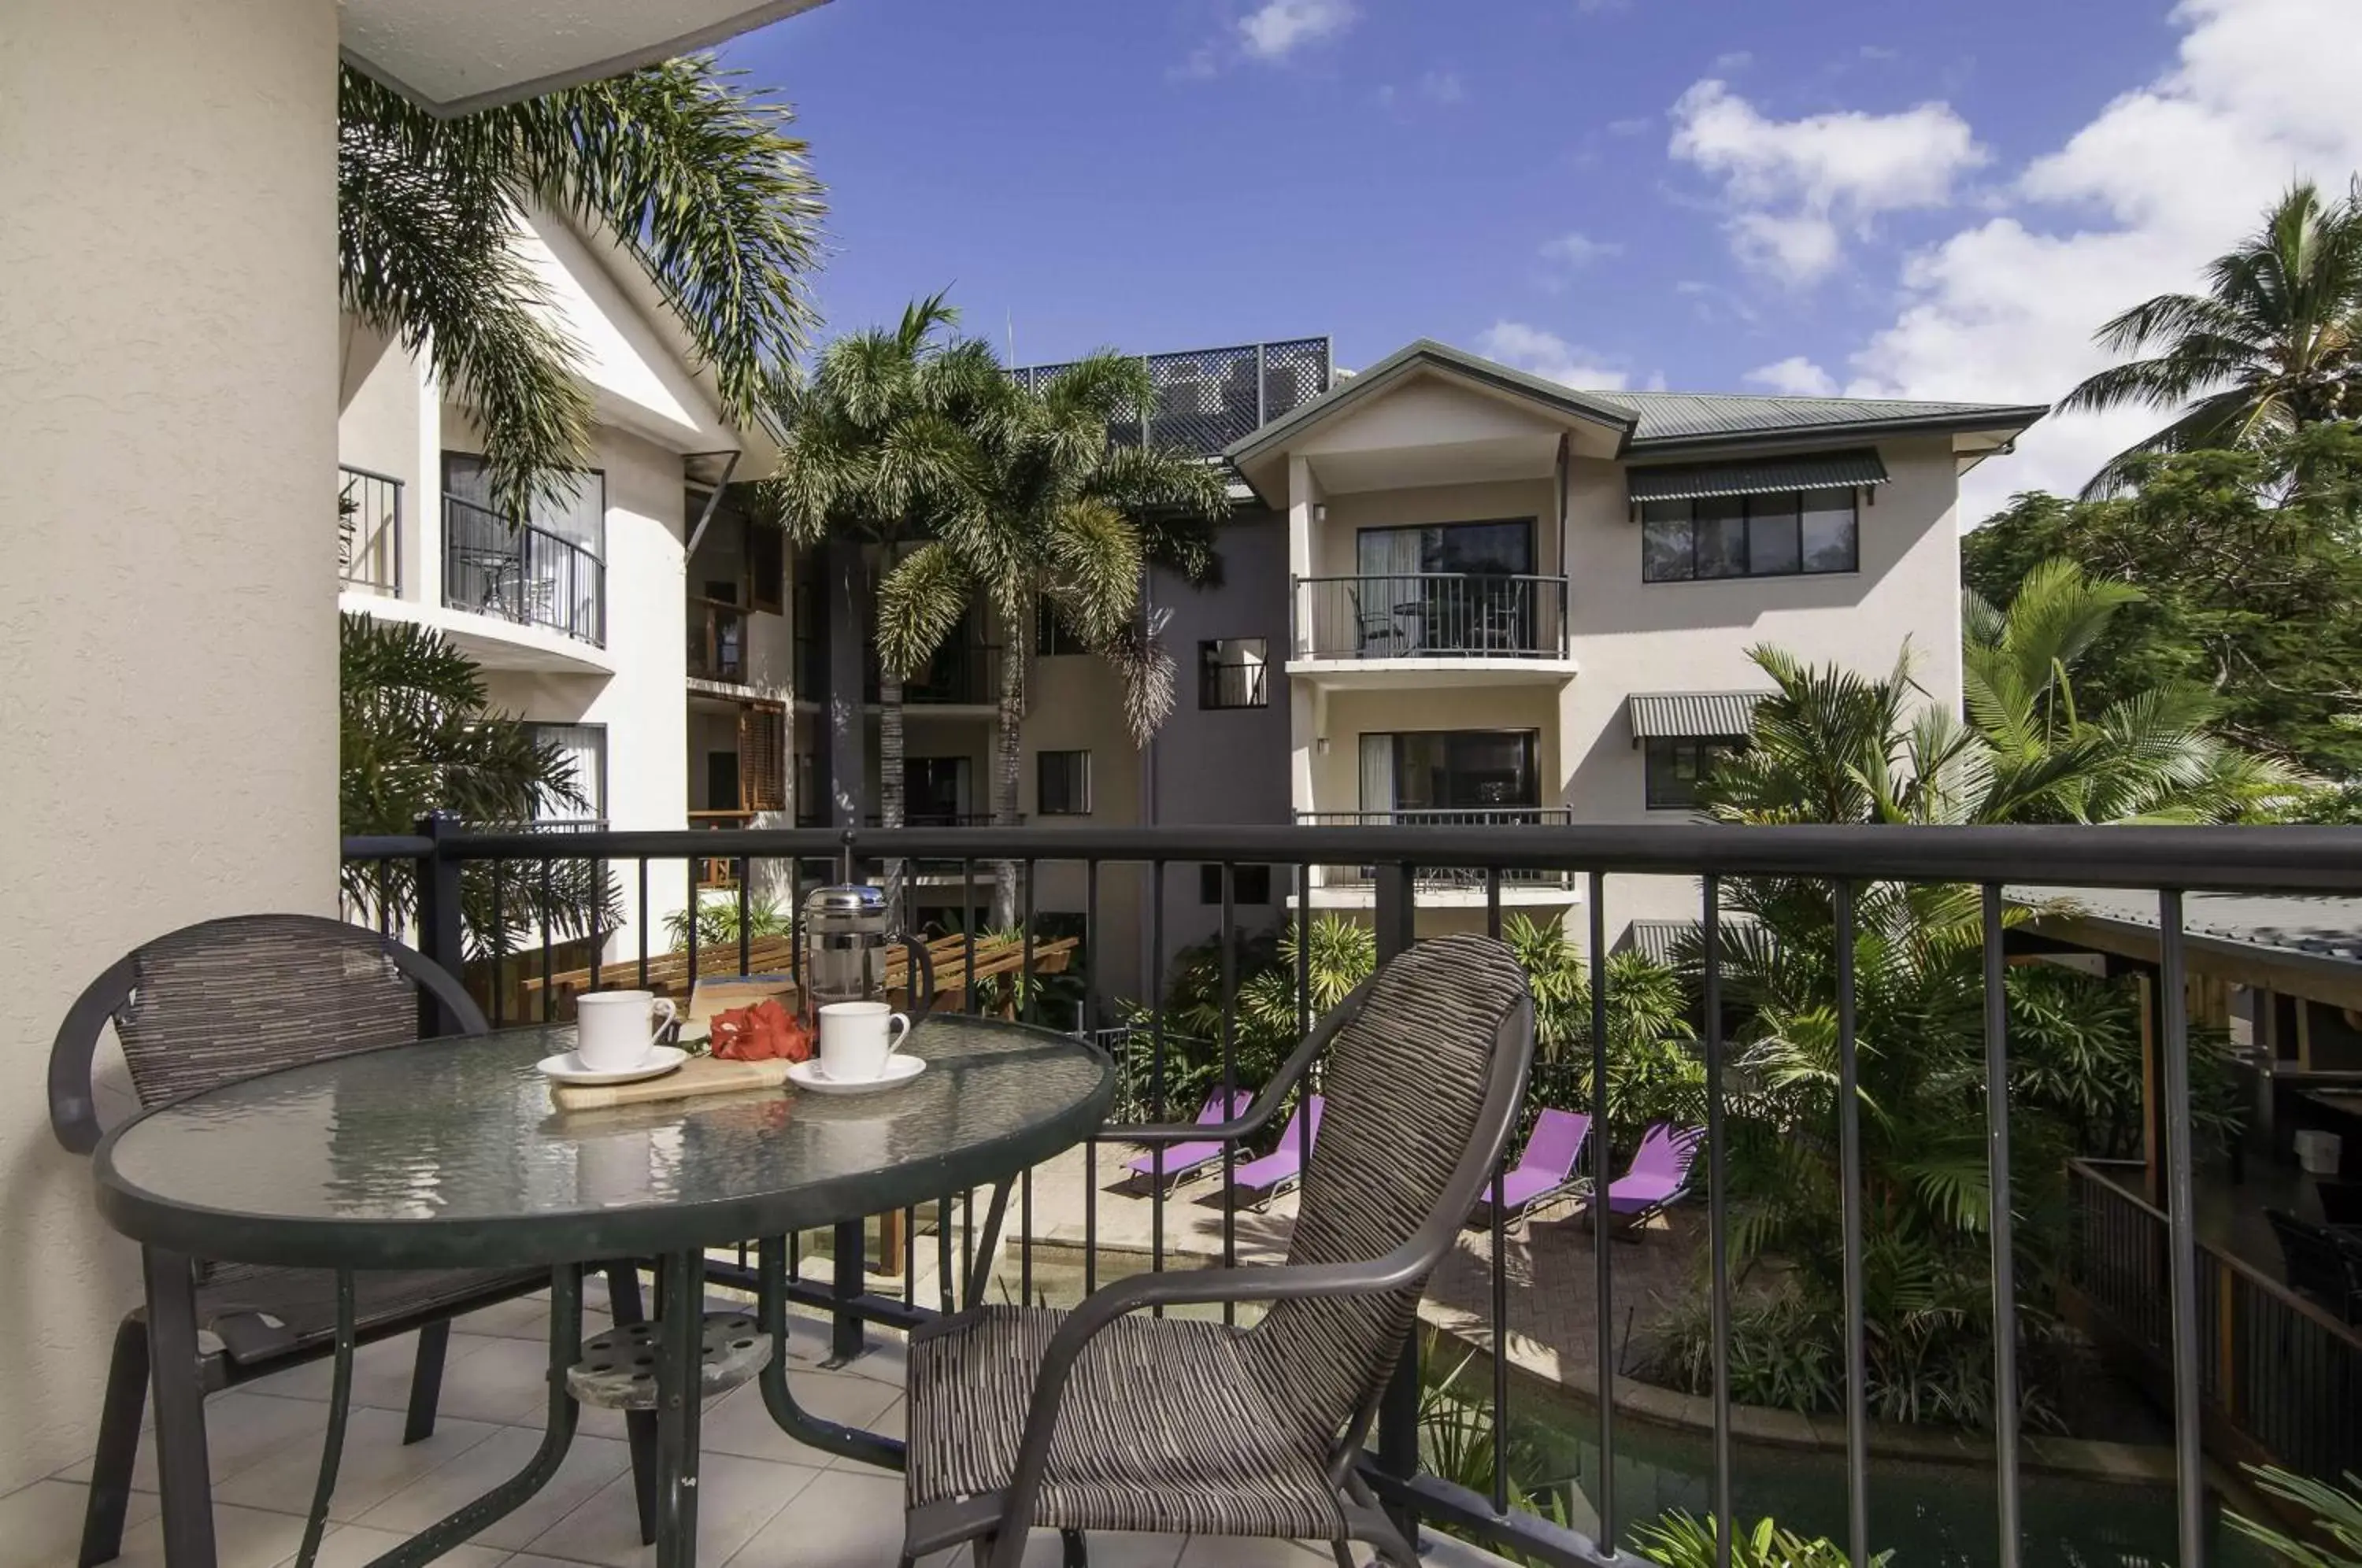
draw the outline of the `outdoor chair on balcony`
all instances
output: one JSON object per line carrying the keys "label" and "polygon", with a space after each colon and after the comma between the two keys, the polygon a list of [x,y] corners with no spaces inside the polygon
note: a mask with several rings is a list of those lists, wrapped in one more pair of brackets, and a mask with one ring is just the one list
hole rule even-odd
{"label": "outdoor chair on balcony", "polygon": [[[1200,1139],[1145,1154],[1132,1160],[1126,1169],[1134,1185],[1143,1189],[1153,1189],[1160,1182],[1169,1189],[1220,1162],[1225,1145],[1220,1141]],[[1237,1088],[1227,1094],[1219,1089],[1209,1095],[1195,1123],[1200,1128],[1230,1122],[1244,1115],[1253,1102],[1250,1091]]]}
{"label": "outdoor chair on balcony", "polygon": [[[1628,1234],[1645,1227],[1649,1221],[1689,1196],[1689,1176],[1695,1155],[1705,1139],[1703,1128],[1675,1129],[1666,1122],[1649,1127],[1625,1174],[1609,1184],[1604,1198],[1611,1229]],[[1585,1209],[1598,1222],[1599,1199],[1596,1195],[1586,1200]]]}
{"label": "outdoor chair on balcony", "polygon": [[[1533,1047],[1533,1009],[1522,970],[1506,946],[1465,934],[1422,943],[1395,959],[1317,1026],[1224,1138],[1245,1136],[1265,1124],[1324,1049],[1328,1132],[1306,1182],[1286,1264],[1138,1275],[1097,1292],[1073,1310],[986,1305],[914,1331],[910,1350],[907,1513],[903,1560],[972,1542],[982,1568],[1019,1568],[1032,1527],[1060,1530],[1070,1566],[1083,1561],[1084,1531],[1103,1530],[1328,1540],[1344,1564],[1348,1540],[1370,1540],[1395,1568],[1418,1563],[1355,1467],[1383,1386],[1413,1325],[1418,1296],[1498,1160],[1514,1123]],[[1145,1309],[1238,1301],[1271,1303],[1260,1324],[1246,1330]],[[1204,1128],[1186,1124],[1129,1134],[1174,1143],[1203,1136]]]}
{"label": "outdoor chair on balcony", "polygon": [[1391,606],[1373,610],[1363,607],[1360,590],[1348,590],[1348,596],[1352,607],[1357,631],[1356,654],[1363,657],[1400,657],[1411,651],[1411,637]]}
{"label": "outdoor chair on balcony", "polygon": [[[1518,1164],[1502,1176],[1498,1195],[1504,1223],[1513,1225],[1530,1219],[1538,1209],[1577,1190],[1581,1184],[1577,1171],[1592,1123],[1588,1116],[1555,1109],[1540,1110]],[[1470,1224],[1490,1225],[1496,1188],[1488,1185],[1471,1216]]]}
{"label": "outdoor chair on balcony", "polygon": [[[80,995],[57,1034],[49,1065],[49,1098],[53,1133],[69,1151],[87,1154],[101,1140],[92,1066],[104,1027],[113,1022],[138,1102],[147,1107],[272,1069],[419,1039],[421,991],[445,1009],[466,1035],[487,1032],[482,1013],[453,978],[420,954],[356,925],[309,915],[274,914],[215,920],[160,936],[113,964]],[[198,1326],[219,1343],[204,1353],[200,1375],[213,1392],[333,1353],[337,1291],[333,1272],[199,1262]],[[419,1331],[404,1438],[410,1443],[432,1435],[451,1317],[546,1286],[547,1269],[371,1273],[355,1275],[359,1342]],[[86,1568],[118,1555],[149,1379],[149,1351],[143,1309],[126,1316],[116,1334],[104,1400],[79,1561]]]}

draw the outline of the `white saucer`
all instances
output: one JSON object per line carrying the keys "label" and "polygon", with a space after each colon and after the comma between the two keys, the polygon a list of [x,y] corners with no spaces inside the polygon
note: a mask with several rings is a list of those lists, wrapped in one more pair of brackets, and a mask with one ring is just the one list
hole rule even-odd
{"label": "white saucer", "polygon": [[619,1085],[659,1077],[678,1069],[688,1058],[689,1053],[672,1045],[652,1045],[648,1057],[638,1065],[628,1068],[600,1071],[586,1067],[572,1051],[545,1058],[537,1064],[539,1072],[560,1084],[584,1087]]}
{"label": "white saucer", "polygon": [[817,1057],[789,1066],[788,1078],[799,1088],[819,1095],[855,1096],[874,1093],[910,1082],[922,1072],[927,1065],[925,1059],[911,1055],[897,1054],[889,1057],[886,1071],[875,1079],[848,1081],[832,1080],[822,1072]]}

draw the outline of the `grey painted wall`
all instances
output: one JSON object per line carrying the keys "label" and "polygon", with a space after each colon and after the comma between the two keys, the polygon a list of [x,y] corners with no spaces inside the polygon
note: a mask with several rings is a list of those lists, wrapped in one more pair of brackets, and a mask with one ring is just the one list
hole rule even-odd
{"label": "grey painted wall", "polygon": [[[1220,588],[1195,589],[1169,572],[1153,572],[1149,590],[1153,604],[1172,613],[1163,635],[1176,666],[1176,709],[1152,743],[1142,779],[1142,821],[1162,824],[1279,824],[1290,821],[1290,717],[1285,665],[1288,629],[1287,532],[1286,516],[1251,506],[1221,526],[1218,540],[1224,575]],[[1205,640],[1264,637],[1267,652],[1264,707],[1209,710],[1200,706],[1199,646]],[[1199,873],[1192,867],[1168,868],[1164,901],[1164,956],[1216,933],[1220,906],[1202,903]],[[1238,906],[1239,927],[1248,931],[1271,923],[1286,911],[1286,873],[1273,871],[1269,904]]]}

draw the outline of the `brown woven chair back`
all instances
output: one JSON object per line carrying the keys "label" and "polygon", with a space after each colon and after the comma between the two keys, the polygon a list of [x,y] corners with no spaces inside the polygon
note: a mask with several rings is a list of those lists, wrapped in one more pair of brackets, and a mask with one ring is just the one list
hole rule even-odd
{"label": "brown woven chair back", "polygon": [[255,914],[188,926],[149,944],[136,952],[137,977],[129,1003],[116,1015],[117,1034],[140,1102],[150,1105],[279,1068],[419,1038],[419,990],[387,955],[383,941],[365,929],[308,917]]}
{"label": "brown woven chair back", "polygon": [[[1503,1027],[1529,993],[1524,972],[1507,946],[1479,935],[1454,935],[1418,943],[1381,967],[1357,1016],[1330,1042],[1324,1060],[1324,1112],[1302,1187],[1288,1263],[1309,1265],[1373,1262],[1407,1242],[1436,1211],[1449,1179],[1471,1148],[1500,1052],[1518,1049]],[[1275,1406],[1327,1435],[1336,1433],[1357,1412],[1398,1353],[1414,1320],[1421,1286],[1383,1296],[1278,1300],[1245,1346],[1255,1379]]]}

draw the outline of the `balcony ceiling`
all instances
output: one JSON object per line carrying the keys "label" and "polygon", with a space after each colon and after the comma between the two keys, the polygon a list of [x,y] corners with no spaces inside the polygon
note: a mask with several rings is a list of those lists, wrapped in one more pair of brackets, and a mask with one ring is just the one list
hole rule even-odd
{"label": "balcony ceiling", "polygon": [[1557,433],[1539,434],[1326,452],[1308,457],[1312,473],[1326,493],[1341,493],[1489,481],[1551,479],[1556,472]]}
{"label": "balcony ceiling", "polygon": [[348,61],[438,114],[452,115],[519,100],[712,44],[822,4],[824,0],[342,0],[342,48]]}

